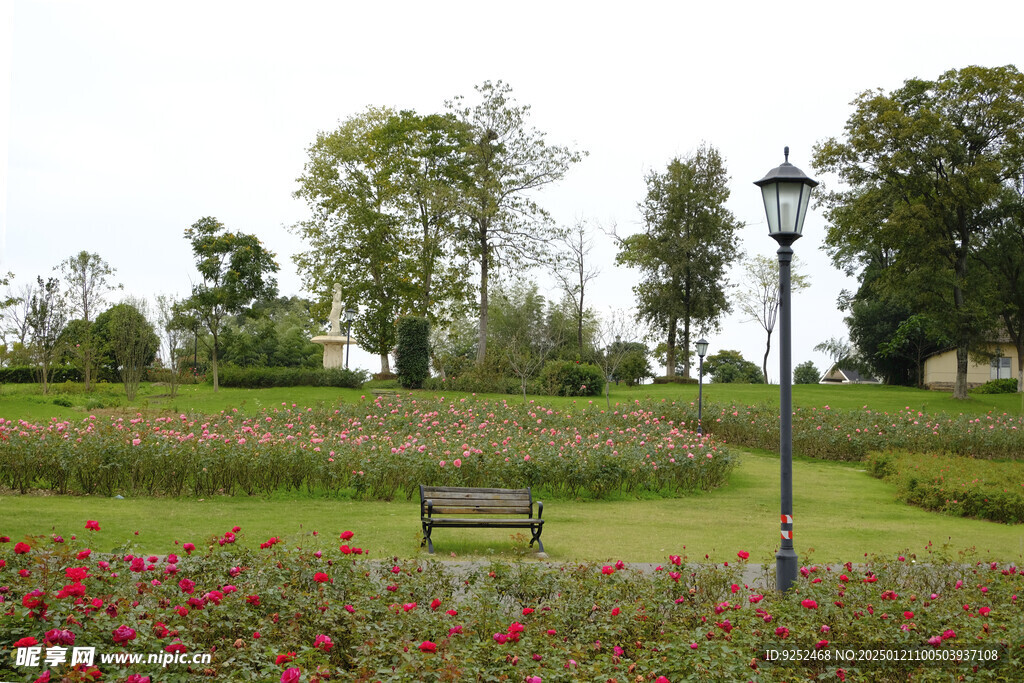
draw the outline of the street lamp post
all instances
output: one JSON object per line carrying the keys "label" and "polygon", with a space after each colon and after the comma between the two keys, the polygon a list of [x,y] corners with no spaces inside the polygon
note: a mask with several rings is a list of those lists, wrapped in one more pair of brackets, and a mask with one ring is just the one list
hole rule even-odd
{"label": "street lamp post", "polygon": [[791,244],[800,238],[812,190],[818,183],[788,162],[789,148],[785,147],[785,162],[754,183],[761,187],[770,236],[780,244],[778,251],[780,294],[779,299],[780,321],[780,477],[781,499],[781,547],[776,555],[777,589],[784,593],[795,583],[798,569],[798,558],[793,545],[792,414],[791,304],[790,300],[791,288],[790,277],[793,252]]}
{"label": "street lamp post", "polygon": [[357,315],[357,311],[351,307],[347,307],[344,312],[344,319],[346,322],[346,345],[345,368],[347,370],[349,366],[349,355],[351,343],[350,332],[351,328],[351,324]]}
{"label": "street lamp post", "polygon": [[699,359],[699,382],[698,405],[698,426],[697,431],[698,435],[702,435],[702,395],[703,373],[703,360],[708,348],[708,341],[701,337],[695,344]]}

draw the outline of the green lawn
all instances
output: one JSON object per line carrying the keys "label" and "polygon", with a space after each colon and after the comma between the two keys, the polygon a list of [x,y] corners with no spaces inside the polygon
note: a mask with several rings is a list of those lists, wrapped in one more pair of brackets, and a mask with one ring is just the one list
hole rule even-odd
{"label": "green lawn", "polygon": [[[128,539],[141,552],[166,552],[175,540],[201,542],[236,525],[243,527],[247,544],[255,545],[275,534],[295,544],[331,544],[346,527],[357,532],[359,543],[376,555],[412,556],[420,551],[417,501],[369,502],[280,496],[276,498],[156,499],[0,495],[0,535],[82,534],[86,519],[99,519],[104,530],[91,541],[98,550],[109,550]],[[747,453],[727,486],[713,492],[677,499],[586,502],[561,500],[548,501],[544,542],[552,559],[663,561],[668,553],[725,561],[742,548],[761,561],[771,562],[778,537],[778,457],[770,453]],[[857,465],[797,459],[794,466],[796,549],[816,561],[859,560],[867,553],[925,552],[930,542],[933,550],[947,543],[955,551],[974,546],[987,555],[1017,561],[1024,559],[1024,528],[945,516],[899,504],[893,486],[870,477]],[[372,399],[372,391],[306,387],[256,390],[221,389],[216,395],[208,385],[184,386],[173,400],[160,385],[143,385],[138,401],[128,406],[120,386],[102,385],[90,393],[61,385],[49,396],[42,396],[34,385],[5,385],[0,392],[0,418],[38,420],[54,417],[78,419],[91,413],[178,412],[212,413],[234,409],[251,414],[283,404],[305,406]],[[979,396],[957,404],[948,395],[898,387],[797,385],[794,389],[795,405],[895,411],[908,406],[929,412],[1019,412],[1020,397],[1012,395]],[[512,556],[523,551],[526,539],[495,530],[440,530],[435,533],[438,555],[480,556],[495,552]],[[649,385],[635,388],[612,387],[612,401],[627,405],[638,399],[689,401],[697,398],[695,385]],[[705,388],[706,401],[743,404],[778,402],[778,386],[710,385]],[[527,398],[557,407],[590,402],[602,407],[605,399]],[[54,398],[64,398],[71,406],[54,405]],[[89,408],[90,401],[112,407]]]}
{"label": "green lawn", "polygon": [[[143,384],[135,401],[130,403],[125,398],[123,386],[109,384],[99,385],[90,393],[83,392],[80,385],[54,385],[49,395],[42,395],[37,385],[9,385],[0,385],[0,417],[7,419],[46,420],[53,418],[78,419],[97,412],[212,413],[234,409],[250,414],[285,403],[312,406],[319,403],[354,402],[373,395],[370,387],[360,390],[323,387],[293,387],[252,390],[248,389],[223,388],[214,393],[211,385],[182,385],[175,399],[169,396],[165,385]],[[947,392],[933,392],[904,387],[871,385],[829,386],[815,384],[793,386],[794,406],[858,410],[866,406],[875,411],[897,411],[908,407],[930,414],[939,412],[981,414],[991,411],[1024,414],[1024,396],[1016,394],[990,395],[972,395],[967,401],[955,401]],[[773,385],[706,384],[704,388],[704,402],[746,405],[779,403],[779,386]],[[631,388],[621,385],[611,387],[611,404],[629,404],[637,400],[697,401],[697,385],[666,385],[645,385]],[[575,404],[607,405],[604,397],[573,398],[528,396],[526,400],[565,407]],[[523,400],[519,395],[487,395],[480,396],[517,403]],[[72,406],[57,405],[55,400]],[[463,395],[447,391],[445,395]]]}
{"label": "green lawn", "polygon": [[[85,520],[98,519],[103,531],[90,535],[90,545],[107,552],[127,540],[137,552],[167,553],[175,541],[200,543],[237,525],[243,528],[246,543],[254,546],[274,535],[284,537],[289,544],[327,547],[336,543],[342,529],[356,531],[355,543],[370,551],[372,557],[417,555],[420,551],[417,501],[375,502],[299,498],[268,500],[256,498],[182,499],[114,499],[94,497],[27,496],[0,496],[0,533],[16,540],[28,534],[84,535]],[[778,537],[778,458],[770,454],[747,453],[728,485],[710,493],[678,499],[602,502],[548,501],[545,510],[544,546],[552,560],[595,560],[664,561],[668,554],[687,554],[691,559],[734,560],[737,549],[751,551],[751,558],[771,564]],[[863,560],[865,554],[909,552],[924,558],[929,542],[935,551],[947,543],[954,552],[974,546],[984,556],[1020,562],[1024,559],[1024,525],[1012,526],[945,516],[908,507],[895,500],[892,486],[868,476],[859,467],[827,462],[799,460],[794,464],[795,546],[815,562]],[[437,556],[515,555],[525,550],[527,539],[496,530],[437,530],[434,535]]]}

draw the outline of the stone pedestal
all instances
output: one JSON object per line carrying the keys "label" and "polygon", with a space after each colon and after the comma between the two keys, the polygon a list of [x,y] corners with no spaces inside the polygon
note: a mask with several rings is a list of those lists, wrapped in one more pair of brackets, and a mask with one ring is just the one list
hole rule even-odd
{"label": "stone pedestal", "polygon": [[346,344],[350,343],[349,337],[342,335],[321,335],[312,338],[311,341],[324,346],[323,363],[324,368],[329,369],[343,369],[345,365],[345,348]]}

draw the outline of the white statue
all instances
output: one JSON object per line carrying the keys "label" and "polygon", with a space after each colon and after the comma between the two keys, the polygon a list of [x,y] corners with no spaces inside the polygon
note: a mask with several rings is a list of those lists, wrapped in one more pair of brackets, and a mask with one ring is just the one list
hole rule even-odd
{"label": "white statue", "polygon": [[332,305],[329,317],[330,325],[330,329],[329,334],[333,336],[340,336],[340,319],[342,311],[342,299],[341,301],[342,289],[340,283],[335,283],[333,287],[333,298]]}

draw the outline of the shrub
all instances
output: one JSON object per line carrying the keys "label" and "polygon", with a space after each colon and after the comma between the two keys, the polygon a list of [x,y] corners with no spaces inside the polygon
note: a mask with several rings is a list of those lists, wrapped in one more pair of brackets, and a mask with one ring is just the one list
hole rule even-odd
{"label": "shrub", "polygon": [[676,375],[671,377],[665,376],[653,378],[653,384],[666,384],[670,383],[683,384],[699,384],[699,378],[687,377]]}
{"label": "shrub", "polygon": [[571,361],[549,361],[543,367],[540,377],[540,385],[545,393],[549,395],[566,396],[597,396],[601,394],[604,388],[605,379],[602,371],[598,366]]}
{"label": "shrub", "polygon": [[[364,370],[298,368],[294,367],[263,367],[241,368],[233,366],[222,366],[219,373],[219,384],[226,387],[259,388],[299,386],[326,386],[348,388],[360,388],[369,376]],[[207,380],[212,382],[212,376]]]}
{"label": "shrub", "polygon": [[989,381],[982,385],[969,389],[970,393],[983,394],[991,394],[1016,393],[1018,388],[1018,383],[1016,378],[1004,378]]}
{"label": "shrub", "polygon": [[[481,394],[485,393],[498,394],[519,394],[522,390],[520,379],[507,377],[472,366],[459,375],[442,380],[438,378],[428,378],[424,381],[423,388],[434,391],[456,391]],[[527,383],[527,393],[534,394],[542,393],[535,383]]]}
{"label": "shrub", "polygon": [[[39,381],[38,369],[32,366],[0,367],[0,384],[35,383]],[[51,371],[51,383],[78,382],[82,382],[82,373],[78,368],[71,366],[52,366]]]}
{"label": "shrub", "polygon": [[394,373],[390,372],[381,372],[377,373],[373,373],[371,376],[372,380],[377,381],[390,381],[398,379],[398,375]]}
{"label": "shrub", "polygon": [[1003,463],[951,456],[900,452],[871,453],[866,460],[870,472],[873,476],[897,484],[899,498],[910,504],[956,516],[980,518],[1003,523],[1024,523],[1024,489],[1021,485],[1021,466],[1016,463]]}
{"label": "shrub", "polygon": [[[767,579],[745,580],[746,559],[710,566],[686,558],[684,548],[670,545],[662,566],[651,572],[629,562],[585,563],[504,562],[448,563],[427,559],[370,559],[360,547],[380,540],[346,532],[342,547],[332,522],[311,533],[262,541],[247,536],[245,525],[202,539],[182,529],[184,547],[151,548],[152,561],[126,537],[124,547],[139,555],[84,553],[90,539],[112,533],[100,518],[97,531],[84,531],[84,519],[55,528],[64,538],[39,536],[0,545],[5,599],[0,677],[4,680],[51,680],[46,662],[18,666],[11,645],[28,637],[42,649],[45,635],[140,658],[136,663],[73,672],[63,663],[52,680],[257,681],[638,681],[946,681],[1012,681],[1021,664],[1020,573],[1015,565],[964,553],[957,561],[930,549],[894,557],[857,557],[833,567],[804,564],[790,595],[775,591]],[[213,657],[200,669],[183,662],[155,663],[143,654],[174,650]],[[785,657],[765,661],[773,649]],[[111,641],[116,630],[129,638]]]}
{"label": "shrub", "polygon": [[763,384],[765,380],[763,373],[759,367],[753,363],[744,359],[738,351],[732,350],[723,350],[716,354],[708,356],[705,362],[705,372],[711,375],[713,382],[718,383],[740,383]]}
{"label": "shrub", "polygon": [[797,365],[793,372],[793,384],[817,384],[821,377],[821,374],[812,361],[806,361]]}
{"label": "shrub", "polygon": [[403,387],[413,389],[421,388],[425,379],[429,377],[429,323],[426,318],[411,316],[404,316],[398,319],[396,334],[397,339],[396,354],[396,369],[399,382]]}

